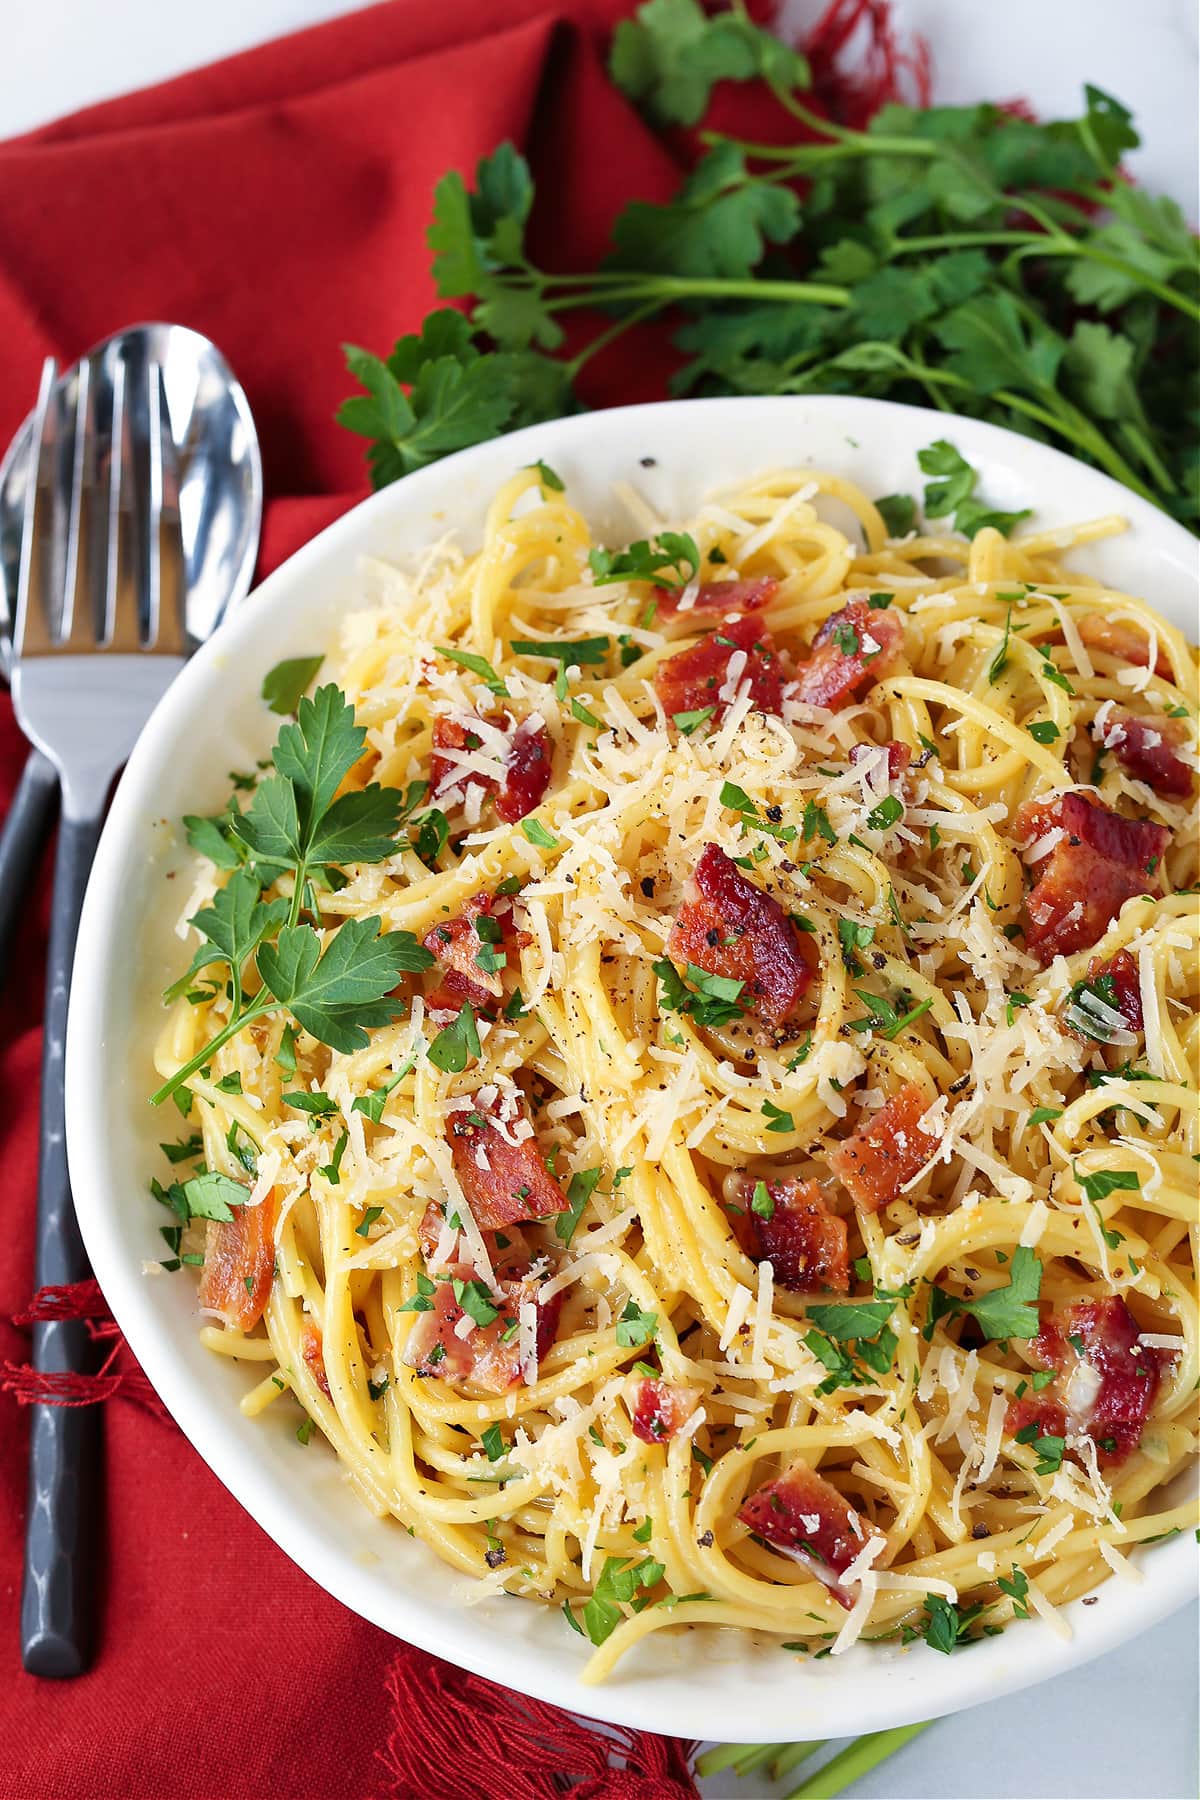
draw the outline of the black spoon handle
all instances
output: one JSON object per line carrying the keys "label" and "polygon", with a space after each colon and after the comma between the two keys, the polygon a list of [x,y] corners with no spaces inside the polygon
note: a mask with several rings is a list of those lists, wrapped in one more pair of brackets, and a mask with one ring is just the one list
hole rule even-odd
{"label": "black spoon handle", "polygon": [[[56,1678],[78,1675],[87,1667],[91,1654],[92,1540],[99,1495],[99,1417],[96,1405],[32,1405],[21,1634],[23,1666],[32,1674]],[[86,1279],[90,1273],[70,1193],[65,1139],[64,1052],[70,978],[84,893],[102,821],[65,818],[60,823],[50,932],[44,1034],[36,1259],[36,1286],[63,1285]],[[65,1320],[36,1324],[33,1330],[33,1366],[37,1371],[65,1375],[89,1372],[93,1365],[92,1343],[82,1321]]]}
{"label": "black spoon handle", "polygon": [[35,748],[29,753],[18,785],[0,831],[0,988],[8,977],[14,936],[32,886],[33,878],[54,819],[58,796],[58,777],[49,760]]}

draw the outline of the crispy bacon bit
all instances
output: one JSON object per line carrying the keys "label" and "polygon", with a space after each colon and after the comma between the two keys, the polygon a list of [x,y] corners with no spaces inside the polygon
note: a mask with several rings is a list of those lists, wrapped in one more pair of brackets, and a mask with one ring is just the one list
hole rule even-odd
{"label": "crispy bacon bit", "polygon": [[1073,791],[1047,801],[1026,803],[1017,811],[1016,836],[1028,844],[1056,829],[1065,834],[1036,866],[1037,881],[1026,897],[1026,946],[1045,968],[1057,954],[1070,955],[1096,942],[1132,896],[1159,891],[1154,872],[1171,836],[1167,829],[1143,820],[1129,820]]}
{"label": "crispy bacon bit", "polygon": [[782,706],[782,675],[772,639],[748,617],[714,631],[695,644],[660,662],[654,677],[655,689],[667,715],[713,707],[718,719],[746,681],[756,710],[779,716]]}
{"label": "crispy bacon bit", "polygon": [[565,1211],[567,1203],[559,1183],[548,1173],[535,1136],[526,1135],[511,1143],[530,1122],[525,1106],[512,1103],[511,1116],[499,1098],[484,1106],[476,1093],[471,1109],[451,1112],[446,1126],[455,1173],[480,1230],[502,1230],[515,1222],[545,1217]]}
{"label": "crispy bacon bit", "polygon": [[1177,721],[1161,718],[1152,719],[1125,713],[1117,713],[1110,716],[1097,736],[1098,743],[1111,750],[1128,773],[1163,797],[1186,798],[1192,793],[1193,777],[1191,769],[1174,753],[1184,736]]}
{"label": "crispy bacon bit", "polygon": [[[451,1207],[445,1201],[429,1201],[418,1227],[420,1245],[428,1269],[432,1272],[464,1260],[468,1253],[464,1247],[464,1242],[455,1229],[449,1249],[439,1257],[438,1249]],[[532,1258],[529,1242],[518,1226],[509,1225],[502,1231],[484,1233],[492,1266],[498,1276],[517,1279],[526,1273]]]}
{"label": "crispy bacon bit", "polygon": [[667,954],[681,970],[692,964],[710,974],[744,982],[741,1001],[775,1027],[782,1026],[793,1016],[815,973],[816,953],[776,900],[750,881],[718,846],[708,844],[684,889],[680,907],[666,944]]}
{"label": "crispy bacon bit", "polygon": [[1096,1446],[1100,1464],[1122,1463],[1137,1448],[1158,1391],[1164,1366],[1174,1353],[1138,1345],[1139,1324],[1119,1295],[1074,1303],[1063,1312],[1044,1315],[1039,1334],[1028,1346],[1028,1356],[1037,1368],[1055,1371],[1055,1380],[1040,1394],[1028,1395],[1010,1404],[1005,1427],[1013,1435],[1034,1424],[1043,1436],[1088,1436]]}
{"label": "crispy bacon bit", "polygon": [[[889,783],[895,784],[906,770],[911,760],[911,748],[906,744],[897,740],[890,740],[885,747],[887,752],[887,775]],[[859,742],[851,748],[849,758],[850,764],[858,764],[879,749],[884,747]]]}
{"label": "crispy bacon bit", "polygon": [[922,1087],[911,1082],[904,1085],[853,1134],[839,1143],[829,1154],[829,1166],[850,1192],[856,1204],[872,1214],[893,1201],[936,1151],[941,1139],[919,1128],[919,1121],[930,1105]]}
{"label": "crispy bacon bit", "polygon": [[[731,1212],[734,1231],[742,1248],[755,1262],[771,1261],[776,1285],[795,1293],[815,1294],[827,1289],[842,1292],[849,1291],[848,1231],[846,1222],[830,1210],[820,1187],[814,1182],[788,1178],[761,1184],[749,1175],[737,1175],[726,1183],[726,1192],[737,1211]],[[768,1206],[756,1211],[752,1203],[760,1186],[765,1187]]]}
{"label": "crispy bacon bit", "polygon": [[[735,614],[742,617],[767,605],[778,588],[778,581],[773,578],[705,582],[694,590],[655,588],[654,593],[656,604],[655,622],[691,619],[694,614],[717,614],[726,619]],[[690,606],[679,604],[690,591],[692,595]]]}
{"label": "crispy bacon bit", "polygon": [[543,1306],[537,1306],[540,1282],[527,1279],[500,1279],[490,1299],[498,1314],[488,1325],[475,1325],[462,1337],[455,1329],[466,1315],[455,1293],[454,1283],[476,1283],[475,1270],[468,1264],[454,1264],[435,1281],[430,1310],[418,1313],[403,1352],[403,1361],[421,1376],[444,1378],[478,1393],[501,1394],[528,1377],[529,1371],[522,1363],[520,1344],[520,1310],[523,1305],[536,1305],[536,1353],[539,1361],[553,1343],[564,1298],[561,1292]]}
{"label": "crispy bacon bit", "polygon": [[464,1000],[480,1011],[493,1008],[502,1000],[504,991],[501,970],[484,970],[477,961],[486,944],[476,924],[481,917],[495,922],[500,932],[499,942],[487,946],[510,957],[518,940],[510,901],[482,891],[467,898],[462,913],[432,928],[422,942],[444,967],[443,979],[435,993],[426,997],[429,1007],[458,1010]]}
{"label": "crispy bacon bit", "polygon": [[[1075,619],[1081,639],[1088,648],[1113,657],[1127,665],[1145,667],[1149,665],[1152,639],[1146,628],[1125,618],[1106,619],[1101,613],[1090,611]],[[1170,660],[1154,638],[1156,649],[1155,674],[1168,680],[1172,673]]]}
{"label": "crispy bacon bit", "polygon": [[445,751],[461,751],[480,747],[468,725],[443,714],[435,719],[432,732],[431,785],[433,798],[438,799],[475,785],[494,794],[497,814],[506,823],[515,823],[538,805],[546,792],[552,774],[552,758],[547,732],[540,722],[532,726],[527,720],[512,730],[504,715],[494,714],[482,717],[481,723],[509,732],[504,783],[477,770],[465,770]]}
{"label": "crispy bacon bit", "polygon": [[552,756],[547,732],[540,723],[532,728],[526,721],[517,728],[508,756],[506,778],[496,797],[496,811],[502,821],[509,824],[516,823],[539,805],[549,785],[552,771]]}
{"label": "crispy bacon bit", "polygon": [[[462,791],[472,785],[489,788],[496,784],[481,772],[464,770],[453,758],[441,753],[447,751],[462,751],[479,748],[481,743],[465,724],[446,715],[440,715],[434,719],[432,730],[431,797],[440,800],[453,790]],[[490,715],[482,722],[501,728],[504,722],[500,715]]]}
{"label": "crispy bacon bit", "polygon": [[[1089,965],[1087,981],[1114,1010],[1121,1015],[1127,1029],[1133,1032],[1141,1032],[1144,1028],[1138,964],[1129,949],[1123,949],[1102,965],[1096,958]],[[1088,1034],[1068,1025],[1073,1034],[1086,1039]]]}
{"label": "crispy bacon bit", "polygon": [[646,1378],[639,1383],[631,1428],[635,1436],[647,1443],[667,1442],[692,1416],[700,1400],[702,1390],[694,1386]]}
{"label": "crispy bacon bit", "polygon": [[815,637],[811,656],[798,667],[789,691],[794,698],[809,705],[835,709],[864,693],[894,661],[903,640],[903,628],[899,619],[889,611],[870,609],[865,596],[854,596],[844,607],[826,619]]}
{"label": "crispy bacon bit", "polygon": [[275,1260],[275,1232],[280,1208],[273,1188],[259,1204],[234,1206],[232,1221],[207,1221],[204,1263],[201,1273],[198,1298],[201,1307],[218,1315],[230,1326],[248,1333],[261,1318],[269,1295]]}
{"label": "crispy bacon bit", "polygon": [[306,1319],[303,1326],[301,1337],[303,1359],[309,1368],[325,1397],[330,1399],[331,1393],[324,1361],[322,1333],[316,1323],[310,1319]]}
{"label": "crispy bacon bit", "polygon": [[861,1552],[867,1539],[855,1513],[837,1489],[800,1459],[795,1461],[778,1477],[758,1489],[743,1504],[737,1517],[769,1545],[804,1565],[827,1586],[838,1603],[849,1610],[854,1601],[839,1580]]}

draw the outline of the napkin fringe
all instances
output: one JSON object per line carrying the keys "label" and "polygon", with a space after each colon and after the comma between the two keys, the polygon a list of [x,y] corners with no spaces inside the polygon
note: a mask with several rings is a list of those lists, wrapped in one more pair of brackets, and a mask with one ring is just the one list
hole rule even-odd
{"label": "napkin fringe", "polygon": [[44,1404],[71,1407],[97,1404],[122,1396],[164,1421],[169,1416],[141,1368],[136,1364],[97,1284],[94,1279],[63,1286],[49,1286],[39,1289],[26,1309],[12,1315],[11,1324],[22,1329],[38,1323],[72,1320],[84,1322],[92,1342],[110,1347],[98,1370],[87,1373],[41,1370],[26,1362],[0,1362],[0,1392],[11,1394],[21,1405]]}
{"label": "napkin fringe", "polygon": [[[907,47],[902,46],[896,31],[891,0],[832,0],[801,43],[811,70],[813,94],[836,121],[857,129],[866,125],[874,114],[887,103],[907,101],[924,107],[931,103],[932,63],[928,41],[916,36]],[[847,51],[854,65],[852,70],[838,63]]]}
{"label": "napkin fringe", "polygon": [[691,1765],[698,1743],[610,1725],[595,1725],[537,1699],[517,1694],[406,1646],[399,1651],[388,1674],[387,1688],[392,1707],[392,1731],[381,1757],[387,1776],[373,1800],[480,1800],[480,1796],[504,1794],[505,1800],[558,1800],[568,1788],[573,1800],[699,1800]]}

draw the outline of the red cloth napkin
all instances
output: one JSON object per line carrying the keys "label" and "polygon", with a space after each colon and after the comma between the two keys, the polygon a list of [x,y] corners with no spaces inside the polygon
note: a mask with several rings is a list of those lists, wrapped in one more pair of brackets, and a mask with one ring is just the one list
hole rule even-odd
{"label": "red cloth napkin", "polygon": [[[338,346],[346,339],[380,350],[418,323],[435,300],[424,237],[435,181],[451,166],[466,171],[507,136],[527,150],[539,181],[534,241],[562,269],[596,257],[615,213],[628,197],[666,198],[678,181],[678,163],[604,78],[603,51],[623,0],[395,0],[0,145],[0,445],[13,434],[32,401],[45,354],[69,363],[96,341],[137,318],[177,319],[212,336],[245,384],[262,436],[268,501],[260,572],[266,572],[367,491],[361,442],[333,425],[333,411],[350,388]],[[234,1502],[173,1427],[120,1398],[105,1408],[105,1484],[97,1659],[91,1673],[70,1684],[41,1683],[20,1671],[16,1638],[26,1471],[24,1418],[11,1396],[0,1396],[0,1794],[7,1800],[311,1800],[399,1793],[420,1800],[532,1796],[532,1762],[501,1758],[506,1729],[493,1706],[479,1712],[485,1757],[467,1765],[451,1748],[482,1688],[464,1683],[438,1713],[447,1755],[385,1756],[396,1699],[408,1714],[424,1689],[450,1692],[447,1673],[351,1615],[294,1567]],[[0,1016],[0,1151],[6,1177],[0,1239],[0,1361],[23,1362],[28,1340],[10,1319],[27,1305],[31,1286],[45,905],[32,904]],[[591,366],[593,404],[661,395],[661,339],[644,352],[626,349]],[[665,1744],[644,1760],[646,1780],[620,1778],[629,1797],[688,1792],[680,1750]],[[6,806],[26,752],[5,697],[0,703],[0,812]],[[867,13],[877,23],[883,0],[834,0],[825,50]]]}

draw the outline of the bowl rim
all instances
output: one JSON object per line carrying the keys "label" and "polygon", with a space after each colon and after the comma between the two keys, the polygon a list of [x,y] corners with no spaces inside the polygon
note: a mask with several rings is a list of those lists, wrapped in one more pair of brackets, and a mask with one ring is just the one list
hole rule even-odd
{"label": "bowl rim", "polygon": [[[495,466],[494,486],[516,467],[586,446],[589,434],[626,432],[632,441],[688,418],[690,443],[708,444],[707,430],[789,409],[799,422],[816,416],[860,432],[867,425],[920,441],[956,435],[968,456],[992,455],[1051,494],[1055,475],[1086,476],[1099,513],[1117,511],[1163,556],[1194,578],[1195,539],[1153,505],[1054,448],[978,420],[851,395],[747,397],[657,402],[550,421],[460,451],[363,500],[278,567],[195,655],[161,700],[140,736],[119,785],[96,854],[78,934],[66,1046],[67,1138],[78,1219],[93,1270],[131,1349],[177,1425],[223,1484],[293,1562],[350,1609],[399,1638],[510,1688],[606,1723],[691,1737],[755,1741],[771,1735],[769,1723],[731,1679],[732,1706],[722,1716],[707,1686],[691,1692],[686,1670],[627,1674],[622,1667],[601,1687],[583,1687],[570,1657],[551,1669],[543,1656],[529,1655],[518,1633],[504,1639],[469,1610],[447,1608],[437,1617],[415,1598],[384,1589],[334,1538],[331,1520],[320,1527],[276,1493],[265,1463],[246,1458],[234,1430],[224,1428],[225,1400],[195,1383],[169,1352],[144,1275],[119,1245],[116,1220],[123,1203],[93,1152],[106,1130],[100,1083],[89,1078],[97,1057],[107,1054],[103,973],[121,905],[121,884],[164,745],[195,704],[208,673],[251,635],[266,612],[284,613],[293,586],[333,558],[349,562],[373,525],[393,514],[429,517],[429,501],[440,499],[453,514],[455,488],[465,476]],[[829,1736],[850,1735],[941,1716],[1081,1666],[1187,1604],[1197,1586],[1195,1561],[1186,1536],[1159,1547],[1140,1587],[1106,1583],[1110,1604],[1084,1615],[1075,1601],[1066,1610],[1077,1633],[1066,1643],[1041,1619],[1022,1622],[1017,1656],[1009,1632],[973,1646],[969,1657],[947,1659],[917,1644],[916,1680],[879,1680],[899,1657],[871,1650],[869,1664],[802,1663]],[[774,1679],[767,1684],[776,1709],[784,1702]]]}

